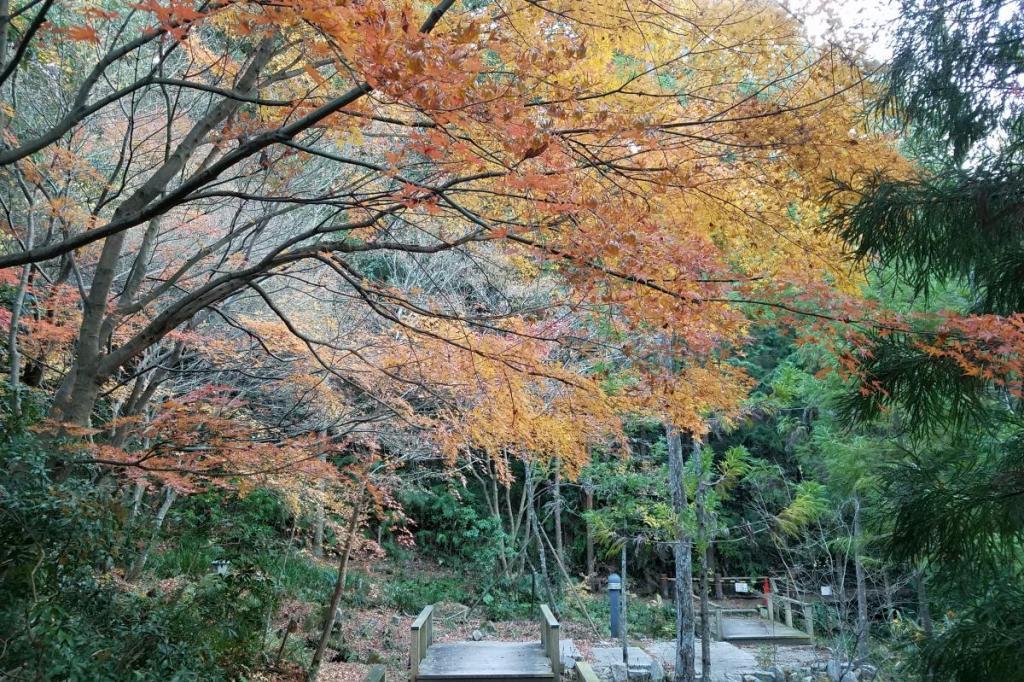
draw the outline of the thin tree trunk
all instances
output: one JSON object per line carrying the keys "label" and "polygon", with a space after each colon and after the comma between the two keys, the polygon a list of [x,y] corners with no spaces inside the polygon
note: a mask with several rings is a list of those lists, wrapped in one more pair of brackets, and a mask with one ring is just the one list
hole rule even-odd
{"label": "thin tree trunk", "polygon": [[[588,577],[594,576],[596,571],[595,560],[593,530],[589,521],[586,522],[586,573]],[[593,490],[588,484],[584,484],[584,507],[585,511],[589,512],[593,510]]]}
{"label": "thin tree trunk", "polygon": [[927,590],[925,570],[922,567],[917,570],[916,575],[917,596],[919,616],[923,631],[926,636],[931,637],[934,631],[932,619],[930,611],[929,598]]}
{"label": "thin tree trunk", "polygon": [[868,654],[869,630],[865,574],[861,557],[860,546],[862,541],[861,534],[861,506],[859,496],[854,495],[853,546],[856,583],[857,615],[857,633],[856,656],[859,661],[866,661]]}
{"label": "thin tree trunk", "polygon": [[713,572],[714,580],[715,598],[720,601],[724,599],[724,591],[723,587],[722,576],[719,570],[717,554],[713,540],[709,545],[709,569]]}
{"label": "thin tree trunk", "polygon": [[512,579],[509,562],[512,553],[511,548],[507,545],[510,538],[514,543],[514,537],[510,534],[506,534],[500,511],[500,499],[496,473],[493,468],[493,461],[489,466],[489,475],[493,500],[492,513],[499,529],[500,553],[499,558],[503,574],[508,581]]}
{"label": "thin tree trunk", "polygon": [[558,563],[563,566],[565,565],[565,558],[563,541],[562,522],[562,503],[561,486],[560,459],[556,457],[553,463],[553,486],[552,491],[554,507],[554,532],[555,536],[554,541],[555,552]]}
{"label": "thin tree trunk", "polygon": [[165,487],[165,492],[164,499],[156,515],[151,536],[143,550],[132,565],[126,577],[127,582],[133,582],[139,578],[148,560],[148,557],[158,540],[160,532],[168,511],[176,498],[176,493],[171,487]]}
{"label": "thin tree trunk", "polygon": [[[8,42],[8,26],[10,22],[10,4],[9,0],[0,0],[0,67],[5,67],[7,62]],[[7,120],[6,114],[3,114],[2,122],[5,129]],[[31,249],[31,244],[29,244],[26,250]]]}
{"label": "thin tree trunk", "polygon": [[532,467],[526,464],[526,480],[528,500],[527,507],[528,523],[536,543],[540,568],[545,589],[551,609],[557,612],[557,604],[554,596],[554,592],[548,574],[546,552],[539,528],[539,524],[536,513],[534,484],[532,474]]}
{"label": "thin tree trunk", "polygon": [[665,428],[668,448],[669,484],[675,520],[674,557],[676,583],[675,598],[676,624],[676,658],[673,682],[695,682],[694,619],[692,595],[692,541],[685,527],[688,504],[685,487],[681,437],[679,431],[672,425],[666,423]]}
{"label": "thin tree trunk", "polygon": [[315,682],[318,676],[320,668],[334,624],[337,611],[347,578],[348,565],[356,533],[358,529],[358,522],[366,496],[365,491],[354,506],[351,513],[346,531],[345,545],[339,563],[338,577],[334,588],[322,632],[307,675],[307,682]]}
{"label": "thin tree trunk", "polygon": [[702,444],[699,440],[694,439],[693,450],[694,469],[698,480],[695,502],[698,526],[697,531],[699,548],[699,583],[700,587],[699,602],[701,625],[702,680],[710,680],[711,663],[710,644],[709,582],[709,554],[712,540],[708,522],[707,501],[707,483],[704,470]]}
{"label": "thin tree trunk", "polygon": [[709,549],[702,553],[701,577],[700,582],[701,589],[700,600],[701,630],[702,674],[702,680],[710,680],[711,662],[711,633],[709,599],[709,588],[708,553]]}
{"label": "thin tree trunk", "polygon": [[133,496],[132,509],[129,521],[130,525],[134,523],[139,514],[145,491],[145,484],[138,480],[135,485]]}
{"label": "thin tree trunk", "polygon": [[[15,421],[20,420],[22,414],[20,377],[21,373],[21,358],[18,341],[18,331],[23,307],[29,283],[33,265],[27,263],[23,268],[22,272],[12,305],[8,342],[10,397],[10,407]],[[30,204],[27,222],[26,248],[31,249],[34,241],[35,213]],[[0,12],[3,12],[3,24],[6,25],[9,8],[5,2],[0,7]]]}
{"label": "thin tree trunk", "polygon": [[[312,553],[315,557],[319,558],[323,556],[323,545],[325,518],[324,495],[325,497],[325,482],[321,479],[318,483],[318,492],[315,510],[312,549]],[[318,458],[322,461],[326,459],[326,455],[322,455]]]}
{"label": "thin tree trunk", "polygon": [[[600,632],[597,627],[586,608],[586,606],[575,591],[570,591],[571,596],[573,597],[581,611],[587,619],[594,633],[599,636]],[[565,566],[559,561],[558,566],[560,573],[565,580],[567,584],[571,582],[571,578]],[[549,539],[545,536],[544,538],[549,547],[553,547]]]}
{"label": "thin tree trunk", "polygon": [[469,469],[479,483],[497,532],[497,541],[499,546],[498,561],[502,574],[507,580],[511,580],[509,561],[511,555],[508,545],[508,534],[505,522],[501,514],[501,502],[500,493],[497,486],[497,479],[493,466],[493,460],[488,459],[486,470],[486,479],[474,466]]}

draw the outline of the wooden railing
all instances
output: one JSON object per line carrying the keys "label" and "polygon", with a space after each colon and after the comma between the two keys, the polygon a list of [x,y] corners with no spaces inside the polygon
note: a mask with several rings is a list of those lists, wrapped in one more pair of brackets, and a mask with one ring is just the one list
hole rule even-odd
{"label": "wooden railing", "polygon": [[550,659],[554,679],[558,679],[561,673],[560,646],[560,625],[547,604],[540,604],[540,610],[541,643],[546,655]]}
{"label": "wooden railing", "polygon": [[575,665],[576,673],[576,678],[578,682],[599,682],[599,678],[589,664],[584,661],[577,661]]}
{"label": "wooden railing", "polygon": [[[743,613],[747,612],[756,614],[756,610],[752,609],[739,609],[723,607],[708,598],[708,608],[710,616],[710,624],[709,624],[711,636],[719,641],[724,640],[724,630],[723,619],[725,614],[734,613]],[[700,597],[696,593],[691,593],[694,603],[695,611],[699,610]]]}
{"label": "wooden railing", "polygon": [[419,666],[426,654],[427,650],[433,641],[432,624],[433,604],[424,608],[411,626],[410,669],[410,679],[416,680]]}
{"label": "wooden railing", "polygon": [[[796,628],[807,634],[813,642],[814,636],[814,616],[812,604],[771,592],[760,595],[766,599],[768,620],[773,623],[778,621],[779,614],[787,627],[795,628],[793,614],[794,608],[799,608],[803,622],[803,628]],[[781,606],[781,615],[780,610],[776,605]]]}

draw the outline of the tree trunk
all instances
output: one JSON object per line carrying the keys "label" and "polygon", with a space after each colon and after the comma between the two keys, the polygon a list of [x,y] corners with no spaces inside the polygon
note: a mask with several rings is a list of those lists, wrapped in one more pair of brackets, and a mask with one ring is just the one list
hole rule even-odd
{"label": "tree trunk", "polygon": [[[589,578],[596,574],[593,532],[589,521],[586,521],[586,537],[585,541],[586,547],[586,574]],[[588,512],[593,510],[593,489],[584,483],[584,509]]]}
{"label": "tree trunk", "polygon": [[131,514],[129,520],[129,525],[133,525],[139,514],[146,489],[144,483],[137,481],[134,488]]}
{"label": "tree trunk", "polygon": [[925,635],[931,637],[934,631],[932,619],[930,611],[929,598],[927,590],[925,570],[922,567],[917,570],[916,575],[917,596],[919,616],[921,626]]}
{"label": "tree trunk", "polygon": [[556,456],[553,463],[553,485],[552,490],[554,513],[554,544],[557,561],[562,566],[566,565],[564,551],[562,525],[562,505],[560,461]]}
{"label": "tree trunk", "polygon": [[498,558],[498,566],[506,580],[511,580],[509,561],[511,554],[508,544],[509,533],[501,513],[501,499],[497,481],[497,476],[494,469],[493,459],[487,459],[486,478],[479,472],[475,466],[470,467],[470,471],[478,481],[496,530],[496,540],[499,547]]}
{"label": "tree trunk", "polygon": [[345,585],[349,560],[358,528],[358,522],[366,496],[365,491],[353,507],[346,531],[345,545],[339,563],[338,575],[326,616],[322,632],[307,675],[307,682],[315,682],[334,626],[336,614]]}
{"label": "tree trunk", "polygon": [[701,630],[702,674],[702,680],[710,680],[711,662],[711,630],[709,600],[710,579],[708,565],[708,550],[702,553],[702,559],[700,584],[701,588],[700,602]]}
{"label": "tree trunk", "polygon": [[539,565],[550,608],[557,613],[557,604],[554,596],[554,592],[548,574],[546,553],[540,531],[536,512],[534,483],[532,476],[532,467],[526,464],[526,480],[528,500],[527,505],[528,524],[536,543]]}
{"label": "tree trunk", "polygon": [[697,531],[699,551],[699,583],[700,587],[699,602],[701,626],[702,680],[710,680],[711,663],[710,644],[709,582],[709,554],[711,550],[711,530],[708,523],[707,502],[707,483],[704,469],[702,443],[694,438],[693,449],[694,468],[698,481],[695,502],[698,527]]}
{"label": "tree trunk", "polygon": [[[52,410],[55,416],[79,425],[88,425],[102,384],[117,367],[106,366],[104,353],[105,337],[115,325],[115,320],[108,318],[108,303],[117,275],[128,230],[123,230],[104,239],[89,291],[85,298],[73,364],[56,395]],[[169,183],[179,174],[196,150],[202,147],[208,135],[241,106],[240,100],[224,98],[206,112],[182,138],[177,147],[141,186],[114,210],[109,221],[116,224],[141,211],[164,191]],[[250,64],[236,82],[236,91],[248,95],[254,93],[257,76],[273,55],[274,38],[268,37],[263,40]]]}
{"label": "tree trunk", "polygon": [[148,557],[152,549],[156,544],[167,513],[176,498],[176,493],[171,487],[166,487],[164,499],[156,515],[151,536],[143,550],[132,565],[126,577],[127,582],[133,582],[139,578],[148,560]]}
{"label": "tree trunk", "polygon": [[[318,483],[318,493],[315,511],[312,546],[312,553],[315,557],[319,558],[323,556],[323,545],[325,518],[324,495],[325,497],[325,482],[321,479]],[[322,461],[326,459],[326,455],[322,455],[318,458]]]}
{"label": "tree trunk", "polygon": [[685,527],[688,505],[685,487],[681,437],[678,430],[672,424],[666,424],[665,429],[668,447],[669,483],[673,509],[676,519],[674,546],[674,558],[676,582],[675,599],[676,623],[676,658],[673,682],[695,682],[694,621],[692,594],[692,541]]}
{"label": "tree trunk", "polygon": [[[11,308],[8,342],[10,397],[10,404],[12,415],[16,421],[21,419],[21,388],[20,384],[21,366],[21,359],[18,340],[18,332],[20,324],[20,319],[30,280],[33,265],[27,263],[23,268],[19,282]],[[34,240],[35,213],[30,204],[27,221],[26,248],[31,250]],[[4,18],[6,23],[6,10]]]}
{"label": "tree trunk", "polygon": [[859,496],[854,495],[853,546],[856,583],[857,615],[857,629],[856,656],[859,661],[865,661],[868,655],[869,629],[866,588],[866,579],[861,556],[861,508]]}
{"label": "tree trunk", "polygon": [[714,578],[714,582],[715,598],[720,601],[724,599],[724,591],[722,579],[722,575],[719,569],[717,555],[715,548],[715,543],[712,541],[709,545],[709,569],[713,572]]}
{"label": "tree trunk", "polygon": [[514,536],[510,533],[506,533],[500,510],[500,498],[496,473],[491,462],[488,469],[493,500],[493,504],[491,508],[492,514],[499,531],[499,539],[500,549],[499,560],[503,574],[507,580],[511,581],[512,577],[510,569],[509,560],[512,554],[512,548],[509,547],[509,538],[514,544]]}

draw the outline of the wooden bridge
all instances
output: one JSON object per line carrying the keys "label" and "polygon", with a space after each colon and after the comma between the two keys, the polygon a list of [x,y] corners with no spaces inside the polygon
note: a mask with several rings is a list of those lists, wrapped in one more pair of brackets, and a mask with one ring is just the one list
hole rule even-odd
{"label": "wooden bridge", "polygon": [[766,601],[766,612],[762,613],[760,609],[742,608],[728,608],[709,601],[712,634],[717,640],[737,644],[749,644],[754,643],[803,645],[814,643],[814,615],[812,604],[769,592],[760,594]]}
{"label": "wooden bridge", "polygon": [[410,659],[410,677],[411,681],[452,682],[468,682],[472,680],[483,680],[487,682],[551,682],[558,679],[561,674],[559,632],[559,624],[548,606],[540,605],[540,642],[485,642],[481,641],[433,643],[433,606],[425,607],[411,626]]}
{"label": "wooden bridge", "polygon": [[[715,592],[722,594],[721,582],[730,581],[748,586],[741,594],[745,597],[764,601],[764,612],[759,608],[729,608],[709,599],[709,605],[712,637],[717,640],[737,644],[781,644],[802,645],[814,643],[814,610],[813,603],[781,595],[778,590],[776,577],[764,577],[773,590],[766,592],[748,587],[759,582],[760,577],[716,578],[720,582]],[[670,595],[669,584],[674,591],[675,579],[662,575],[661,580],[661,593],[666,597]],[[699,602],[699,595],[693,594],[695,608]]]}

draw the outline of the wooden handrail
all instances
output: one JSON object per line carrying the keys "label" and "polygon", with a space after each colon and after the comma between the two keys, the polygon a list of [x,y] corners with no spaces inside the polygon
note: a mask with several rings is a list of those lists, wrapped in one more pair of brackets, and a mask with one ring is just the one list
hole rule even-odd
{"label": "wooden handrail", "polygon": [[776,593],[771,593],[773,599],[776,599],[783,602],[788,602],[794,605],[803,606],[810,605],[810,603],[793,598],[784,596],[780,594]]}
{"label": "wooden handrail", "polygon": [[542,647],[550,660],[554,678],[557,679],[561,673],[560,648],[560,624],[547,604],[541,604],[539,609],[540,613],[541,639]]}
{"label": "wooden handrail", "polygon": [[802,630],[814,641],[814,622],[813,607],[811,603],[783,596],[776,593],[758,593],[766,599],[768,618],[770,622],[775,622],[776,616],[774,605],[777,599],[783,606],[783,616],[785,624],[789,627],[794,627],[793,614],[793,606],[800,607],[804,625]]}
{"label": "wooden handrail", "polygon": [[576,675],[578,682],[599,682],[599,678],[589,664],[584,661],[577,661],[575,666],[577,675]]}
{"label": "wooden handrail", "polygon": [[411,625],[410,656],[410,678],[415,681],[420,663],[426,655],[427,650],[432,643],[432,624],[433,604],[425,607]]}

